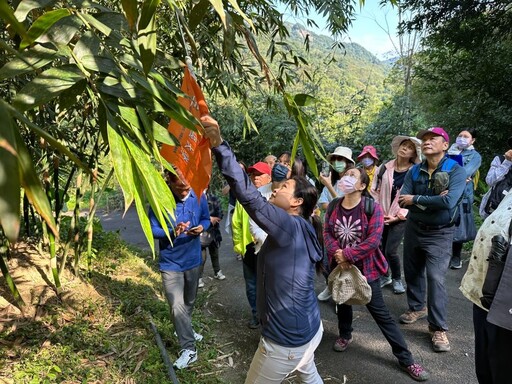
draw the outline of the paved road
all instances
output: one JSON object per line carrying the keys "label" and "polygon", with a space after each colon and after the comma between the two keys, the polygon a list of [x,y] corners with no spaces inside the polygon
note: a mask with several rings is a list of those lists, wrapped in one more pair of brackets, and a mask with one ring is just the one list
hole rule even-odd
{"label": "paved road", "polygon": [[[354,341],[344,353],[333,352],[332,345],[337,335],[337,322],[333,303],[320,303],[320,307],[325,331],[322,342],[316,353],[316,360],[320,374],[326,383],[341,383],[358,384],[369,383],[392,384],[402,384],[414,382],[410,377],[399,369],[389,346],[365,307],[354,306]],[[221,268],[228,279],[222,281],[212,279],[213,274],[209,260],[205,268],[206,291],[210,294],[207,304],[208,311],[214,319],[214,328],[223,353],[233,353],[234,368],[224,368],[221,375],[229,383],[242,383],[258,341],[258,331],[249,330],[246,326],[249,319],[249,310],[245,295],[241,261],[237,261],[232,251],[230,238],[225,233],[220,255]],[[431,349],[426,319],[411,325],[400,325],[410,349],[418,362],[422,364],[432,374],[429,383],[444,384],[475,384],[472,322],[472,306],[461,294],[458,287],[468,263],[464,263],[463,269],[455,271],[450,270],[447,275],[449,299],[449,334],[452,350],[447,353],[434,353]],[[105,230],[119,230],[122,237],[128,242],[145,249],[149,248],[140,228],[135,210],[131,208],[123,219],[118,211],[100,217]],[[394,295],[390,289],[384,288],[385,300],[392,314],[397,317],[407,309],[405,295]],[[318,278],[316,286],[317,293],[323,289],[323,278]]]}

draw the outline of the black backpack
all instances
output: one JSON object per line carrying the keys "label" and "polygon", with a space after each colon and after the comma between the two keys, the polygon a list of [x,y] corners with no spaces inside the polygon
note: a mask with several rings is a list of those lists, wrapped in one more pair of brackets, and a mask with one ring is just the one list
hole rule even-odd
{"label": "black backpack", "polygon": [[[369,196],[363,196],[364,202],[364,211],[367,218],[368,223],[369,222],[372,215],[373,215],[374,209],[374,198],[368,195]],[[340,201],[341,197],[337,197],[330,202],[326,210],[326,216],[330,216],[334,210],[339,201]]]}
{"label": "black backpack", "polygon": [[[489,198],[485,207],[485,213],[491,214],[498,206],[503,199],[505,195],[504,194],[505,191],[510,191],[512,187],[512,171],[510,168],[508,172],[504,178],[492,187],[490,193]],[[505,158],[504,156],[500,155],[500,162],[503,162]]]}

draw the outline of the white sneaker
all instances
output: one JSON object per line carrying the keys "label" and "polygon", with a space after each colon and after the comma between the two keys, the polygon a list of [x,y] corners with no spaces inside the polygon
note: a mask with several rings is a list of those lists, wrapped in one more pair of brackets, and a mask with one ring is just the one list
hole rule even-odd
{"label": "white sneaker", "polygon": [[326,287],[317,297],[319,301],[328,301],[331,297],[332,295],[327,285]]}
{"label": "white sneaker", "polygon": [[195,341],[197,341],[198,342],[203,340],[203,335],[200,334],[194,331],[194,337]]}
{"label": "white sneaker", "polygon": [[215,275],[214,273],[214,278],[220,280],[224,280],[226,277],[222,272],[220,269]]}
{"label": "white sneaker", "polygon": [[[193,331],[195,341],[197,341],[198,342],[203,340],[203,335],[200,334],[195,331]],[[174,336],[177,337],[177,333],[175,332],[174,331]]]}
{"label": "white sneaker", "polygon": [[198,288],[203,288],[205,284],[204,283],[203,279],[201,277],[198,282]]}
{"label": "white sneaker", "polygon": [[178,369],[182,369],[186,368],[191,364],[196,361],[197,361],[197,352],[191,350],[185,349],[181,351],[180,350],[180,355],[178,359],[174,362],[174,367]]}

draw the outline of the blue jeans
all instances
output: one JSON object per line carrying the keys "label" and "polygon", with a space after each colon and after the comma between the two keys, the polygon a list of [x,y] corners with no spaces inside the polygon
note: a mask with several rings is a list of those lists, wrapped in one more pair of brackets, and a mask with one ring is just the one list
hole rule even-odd
{"label": "blue jeans", "polygon": [[200,268],[199,266],[190,270],[182,272],[168,271],[161,271],[164,291],[171,310],[171,317],[182,349],[195,350],[195,345],[194,332],[192,326],[192,313],[197,293]]}
{"label": "blue jeans", "polygon": [[404,273],[407,286],[407,297],[409,309],[413,311],[419,311],[425,307],[425,298],[427,302],[429,327],[431,331],[448,331],[447,318],[447,309],[448,297],[445,284],[445,279],[451,256],[454,227],[431,230],[420,229],[413,221],[407,220],[404,238]]}
{"label": "blue jeans", "polygon": [[[369,282],[372,292],[372,296],[371,300],[366,306],[375,321],[388,342],[392,348],[392,351],[402,366],[408,366],[414,363],[412,355],[408,348],[402,333],[386,306],[383,297],[379,279]],[[353,327],[352,329],[353,311],[352,306],[343,304],[337,306],[338,327],[340,337],[349,340],[352,336]]]}

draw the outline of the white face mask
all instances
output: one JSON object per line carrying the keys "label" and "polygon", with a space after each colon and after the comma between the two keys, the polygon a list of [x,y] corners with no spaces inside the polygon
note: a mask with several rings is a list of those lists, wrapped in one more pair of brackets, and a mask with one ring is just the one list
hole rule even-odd
{"label": "white face mask", "polygon": [[464,137],[457,137],[456,140],[456,144],[459,148],[464,149],[468,148],[470,145],[470,141],[468,138]]}
{"label": "white face mask", "polygon": [[372,158],[366,157],[362,159],[361,162],[362,163],[364,167],[369,167],[374,164],[374,160]]}
{"label": "white face mask", "polygon": [[352,176],[343,176],[339,181],[339,187],[341,191],[345,194],[349,194],[355,191],[356,191],[356,189],[355,184],[356,184],[358,180],[356,177]]}
{"label": "white face mask", "polygon": [[335,171],[339,172],[339,173],[344,171],[346,167],[346,162],[342,160],[337,160],[333,162],[332,166]]}

